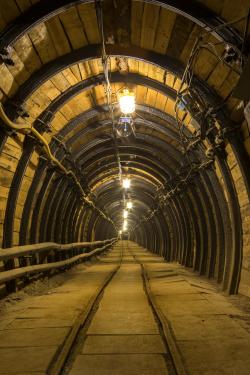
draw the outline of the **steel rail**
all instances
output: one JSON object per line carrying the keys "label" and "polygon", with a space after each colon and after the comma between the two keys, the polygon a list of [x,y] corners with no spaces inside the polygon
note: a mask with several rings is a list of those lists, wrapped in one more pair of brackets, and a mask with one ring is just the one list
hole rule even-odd
{"label": "steel rail", "polygon": [[146,295],[147,295],[149,303],[151,306],[153,311],[157,317],[163,331],[164,336],[168,346],[177,375],[188,375],[186,370],[177,344],[173,335],[171,326],[165,315],[163,313],[157,303],[154,295],[151,290],[148,275],[144,265],[133,252],[129,249],[130,254],[132,255],[136,262],[140,265],[142,278]]}
{"label": "steel rail", "polygon": [[123,255],[123,245],[120,252],[120,258],[118,261],[117,265],[107,276],[104,280],[102,284],[97,289],[95,294],[91,298],[88,304],[80,314],[79,314],[71,328],[70,332],[63,344],[59,352],[54,360],[50,366],[48,373],[50,375],[57,375],[61,374],[64,367],[66,361],[69,356],[75,341],[78,335],[80,330],[84,325],[89,317],[100,297],[103,292],[113,278],[120,268],[122,263]]}

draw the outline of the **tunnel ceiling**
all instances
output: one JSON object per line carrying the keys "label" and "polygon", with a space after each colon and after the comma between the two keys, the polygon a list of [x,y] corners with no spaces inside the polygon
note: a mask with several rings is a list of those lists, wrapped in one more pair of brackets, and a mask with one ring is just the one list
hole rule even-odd
{"label": "tunnel ceiling", "polygon": [[[30,242],[79,240],[83,236],[93,236],[93,230],[79,229],[81,220],[95,230],[95,235],[100,238],[113,237],[121,227],[123,220],[124,197],[135,204],[128,220],[130,236],[139,242],[152,230],[158,237],[149,236],[148,245],[153,241],[155,247],[165,248],[167,241],[171,249],[167,256],[168,260],[178,260],[187,265],[194,263],[195,269],[224,282],[225,288],[235,290],[238,285],[242,257],[234,258],[238,250],[242,253],[242,239],[236,239],[237,225],[241,227],[241,212],[237,200],[237,192],[227,159],[229,154],[232,163],[236,160],[248,194],[249,180],[247,154],[240,129],[244,119],[242,102],[232,95],[248,56],[248,35],[247,18],[249,2],[241,0],[236,6],[234,1],[144,1],[106,0],[101,2],[56,0],[50,1],[12,0],[2,1],[0,17],[1,37],[0,96],[6,113],[13,122],[34,126],[47,141],[53,154],[65,167],[73,170],[89,200],[111,220],[109,221],[82,201],[74,181],[61,173],[48,159],[41,144],[32,136],[10,131],[2,121],[1,128],[1,151],[10,167],[11,177],[7,176],[3,186],[6,190],[2,227],[3,247]],[[136,108],[133,117],[135,131],[128,137],[115,136],[107,100],[107,85],[103,64],[103,41],[106,49],[115,121],[121,117],[116,94],[125,86],[135,93]],[[130,177],[132,187],[125,192],[119,179],[119,163],[123,178]],[[72,221],[77,226],[79,234],[75,238],[70,229],[62,230],[63,225],[70,226]],[[104,39],[102,40],[98,15],[102,10]],[[205,242],[202,252],[198,254],[198,246]],[[181,101],[187,92],[189,101]],[[223,271],[228,261],[228,273]],[[7,160],[11,150],[13,159]],[[61,230],[57,231],[58,219]],[[218,246],[224,251],[218,253]]]}

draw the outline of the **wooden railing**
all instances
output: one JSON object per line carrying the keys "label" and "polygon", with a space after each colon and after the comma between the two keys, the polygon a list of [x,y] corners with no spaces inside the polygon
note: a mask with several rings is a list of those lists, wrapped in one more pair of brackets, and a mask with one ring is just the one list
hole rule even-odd
{"label": "wooden railing", "polygon": [[[91,258],[93,256],[98,254],[112,246],[117,241],[117,237],[109,240],[90,242],[83,242],[67,244],[60,244],[51,242],[45,243],[41,243],[30,245],[18,246],[10,248],[0,249],[0,261],[4,261],[6,267],[0,274],[0,284],[8,283],[20,278],[37,273],[41,273],[56,269],[63,268],[85,259]],[[13,292],[13,287],[8,289]],[[15,267],[18,262],[19,266]],[[12,268],[7,270],[6,268]]]}

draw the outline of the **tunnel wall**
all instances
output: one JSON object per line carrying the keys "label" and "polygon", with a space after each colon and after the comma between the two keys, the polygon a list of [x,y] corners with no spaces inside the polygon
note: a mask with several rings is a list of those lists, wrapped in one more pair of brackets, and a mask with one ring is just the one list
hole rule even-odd
{"label": "tunnel wall", "polygon": [[[250,235],[249,227],[250,213],[250,205],[247,185],[237,160],[237,156],[229,143],[225,147],[226,152],[225,159],[230,178],[229,182],[231,191],[226,186],[223,174],[216,161],[214,168],[214,177],[210,186],[207,178],[199,178],[188,188],[174,199],[170,199],[161,212],[165,218],[165,223],[161,222],[163,237],[165,238],[162,254],[167,261],[177,261],[202,275],[216,279],[222,286],[223,291],[230,289],[230,280],[238,278],[239,292],[246,295],[250,295],[249,283],[250,267],[250,255],[249,251]],[[152,218],[148,226],[142,227],[130,236],[133,240],[155,252],[158,252],[154,239],[150,234],[152,230]],[[232,216],[232,203],[239,214],[237,224]],[[238,266],[242,271],[237,275]],[[238,241],[234,250],[235,241]],[[246,137],[246,146],[248,142]]]}
{"label": "tunnel wall", "polygon": [[[218,154],[212,170],[203,172],[183,191],[167,201],[158,214],[132,234],[132,238],[151,250],[161,254],[169,261],[177,261],[199,273],[216,279],[229,294],[238,291],[250,296],[249,239],[249,177],[240,170],[240,164],[247,161],[243,148],[250,154],[249,126],[244,122],[236,154],[233,148],[233,140],[228,137],[226,150]],[[84,114],[93,107],[93,102],[103,106],[102,92],[95,86],[90,95],[82,92],[75,99],[69,96],[63,108],[57,106],[52,118],[46,111],[54,102],[75,85],[102,72],[101,63],[95,58],[101,54],[94,44],[101,42],[93,4],[77,4],[36,23],[32,28],[14,41],[10,49],[10,55],[15,65],[0,64],[0,100],[7,105],[9,115],[15,120],[24,121],[17,112],[23,104],[30,117],[24,120],[32,125],[43,114],[40,130],[52,144],[56,156],[68,165],[63,149],[51,139],[79,115]],[[46,241],[68,242],[83,240],[103,239],[114,235],[114,230],[85,206],[71,181],[61,174],[46,160],[40,146],[29,137],[13,133],[3,128],[1,123],[0,135],[0,246],[4,247]],[[175,13],[171,9],[137,1],[124,1],[124,7],[118,7],[105,15],[105,24],[115,36],[115,46],[121,44],[130,47],[126,50],[118,49],[117,55],[135,57],[140,61],[112,61],[111,66],[114,71],[124,65],[130,65],[130,72],[137,72],[136,78],[138,102],[147,106],[152,113],[156,108],[174,117],[174,105],[173,92],[180,87],[181,63],[186,64],[192,47],[189,38],[190,34],[194,39],[201,31],[199,13],[213,23],[218,15],[230,21],[235,17],[244,16],[245,6],[229,9],[226,3],[212,2],[210,6],[213,12],[200,12],[199,3],[210,3],[203,0],[188,9],[192,14],[185,16],[181,8]],[[218,99],[225,100],[228,113],[238,125],[242,119],[242,111],[238,110],[238,101],[230,95],[238,79],[238,75],[207,52],[202,50],[195,73],[202,86],[211,89]],[[10,25],[11,21],[26,12],[31,4],[10,0],[1,10],[1,28]],[[112,29],[115,25],[109,21],[111,15],[120,20],[119,12],[126,15],[127,24],[119,25],[121,34]],[[151,141],[156,141],[152,154],[157,155],[159,139],[167,142],[166,138],[160,137],[155,130],[146,128],[145,133],[152,133]],[[229,35],[235,37],[234,30],[223,28],[220,37],[225,40]],[[244,23],[233,25],[240,33],[244,33]],[[180,145],[172,138],[170,142],[180,153]],[[188,126],[190,122],[190,116],[186,116],[183,121]],[[239,132],[234,129],[231,138],[239,136]],[[71,59],[71,55],[78,57],[77,63]],[[46,123],[53,126],[46,130]],[[211,37],[210,41],[217,42],[216,38]],[[17,22],[17,28],[23,25]],[[75,145],[80,143],[76,138]],[[172,169],[178,168],[175,163]],[[241,283],[239,280],[241,267]]]}
{"label": "tunnel wall", "polygon": [[[208,177],[199,176],[198,181],[175,198],[170,200],[167,205],[162,211],[162,216],[145,228],[136,236],[132,238],[150,250],[161,254],[169,261],[177,261],[199,273],[215,279],[222,284],[224,289],[228,289],[229,280],[233,272],[232,268],[233,256],[241,263],[241,280],[239,284],[239,292],[249,296],[250,257],[249,252],[249,227],[250,209],[249,198],[244,178],[232,146],[228,143],[226,147],[226,162],[230,173],[231,183],[237,200],[235,204],[239,206],[240,218],[240,231],[236,234],[241,237],[241,253],[233,255],[230,250],[233,227],[233,222],[230,216],[230,200],[223,176],[216,162],[213,174],[215,179],[209,189]],[[27,147],[22,137],[8,137],[2,149],[0,158],[1,208],[1,246],[6,247],[37,242],[54,241],[63,243],[86,240],[105,239],[105,234],[98,235],[94,228],[96,218],[90,210],[83,206],[77,191],[68,180],[44,161],[38,149],[34,151],[31,158],[27,163],[15,202],[9,199],[9,195],[15,187],[15,178],[18,174],[18,167],[24,158]],[[10,224],[6,215],[6,210],[10,210],[10,203],[12,207],[10,212],[14,212],[13,230],[10,234]],[[216,185],[220,186],[221,191],[217,190],[217,198],[211,196],[211,192]],[[42,165],[44,169],[37,182],[35,177]],[[221,240],[220,225],[223,226],[224,236]],[[224,209],[222,216],[218,220],[218,213]]]}
{"label": "tunnel wall", "polygon": [[[232,149],[229,145],[227,149],[228,155],[227,159],[231,172],[237,194],[241,214],[242,226],[243,255],[242,260],[241,281],[239,287],[239,292],[246,295],[250,296],[250,206],[249,195],[240,169]],[[250,155],[250,145],[249,130],[245,131],[245,142],[244,142],[248,152],[248,155]],[[242,126],[246,129],[246,123]]]}

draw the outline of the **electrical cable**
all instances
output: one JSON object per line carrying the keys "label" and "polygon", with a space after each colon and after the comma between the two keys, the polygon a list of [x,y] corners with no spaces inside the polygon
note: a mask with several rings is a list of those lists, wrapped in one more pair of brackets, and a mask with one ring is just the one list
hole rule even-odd
{"label": "electrical cable", "polygon": [[106,52],[103,17],[103,10],[101,0],[95,0],[96,11],[97,17],[98,26],[101,37],[102,45],[102,62],[104,74],[106,85],[106,91],[107,103],[109,110],[110,115],[112,124],[112,129],[115,152],[116,157],[118,166],[118,176],[121,183],[122,179],[122,169],[119,151],[115,129],[114,105],[112,101],[112,87],[110,83],[109,72],[109,58]]}
{"label": "electrical cable", "polygon": [[11,121],[6,114],[3,107],[2,103],[0,103],[0,117],[6,125],[10,128],[15,130],[20,133],[27,135],[27,134],[31,134],[41,143],[46,154],[49,159],[54,165],[58,167],[59,170],[67,176],[73,179],[80,191],[84,202],[89,206],[96,210],[103,218],[109,221],[114,225],[113,221],[94,204],[86,195],[77,177],[74,172],[70,168],[70,170],[66,169],[63,165],[52,153],[48,143],[44,137],[33,127],[29,125],[23,124],[17,124]]}

